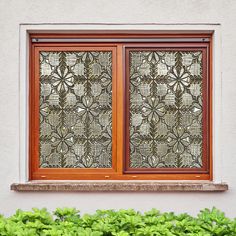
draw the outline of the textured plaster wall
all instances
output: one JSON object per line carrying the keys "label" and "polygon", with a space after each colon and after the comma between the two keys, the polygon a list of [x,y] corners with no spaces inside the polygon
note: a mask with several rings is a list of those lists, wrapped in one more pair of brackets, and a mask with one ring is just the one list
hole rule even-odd
{"label": "textured plaster wall", "polygon": [[[186,211],[195,215],[201,208],[215,206],[225,211],[228,216],[235,217],[236,207],[235,203],[236,195],[236,151],[235,147],[236,137],[236,126],[235,122],[236,112],[236,94],[235,90],[236,84],[235,66],[236,56],[235,40],[236,36],[236,0],[230,0],[139,0],[67,0],[0,0],[0,133],[0,212],[8,215],[13,213],[16,208],[29,209],[33,207],[46,207],[51,210],[63,206],[73,206],[79,208],[83,212],[92,212],[98,208],[134,208],[141,211],[156,207],[163,211],[172,211],[181,212]],[[230,190],[223,193],[36,193],[19,193],[10,191],[10,184],[19,181],[19,84],[19,23],[71,23],[79,23],[154,23],[200,23],[221,24],[222,46],[222,100],[223,107],[222,112],[222,122],[218,128],[222,130],[221,134],[222,166],[222,179],[229,184]]]}

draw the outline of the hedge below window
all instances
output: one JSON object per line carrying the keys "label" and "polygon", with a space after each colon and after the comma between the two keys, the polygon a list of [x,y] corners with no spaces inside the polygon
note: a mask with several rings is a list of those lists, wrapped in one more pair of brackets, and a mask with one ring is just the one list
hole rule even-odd
{"label": "hedge below window", "polygon": [[176,214],[172,212],[166,212],[162,213],[155,209],[142,213],[131,209],[129,210],[121,210],[117,211],[113,210],[98,210],[93,214],[80,215],[79,211],[73,208],[58,208],[51,214],[45,209],[35,209],[32,211],[27,211],[17,210],[15,214],[8,218],[2,217],[0,219],[0,231],[2,235],[55,235],[59,236],[65,235],[69,235],[73,236],[78,235],[101,236],[105,235],[114,236],[126,236],[133,235],[137,236],[146,235],[161,235],[165,236],[186,235],[202,236],[223,235],[232,236],[236,235],[236,220],[227,218],[224,213],[215,208],[202,210],[195,218],[186,213],[182,214]]}

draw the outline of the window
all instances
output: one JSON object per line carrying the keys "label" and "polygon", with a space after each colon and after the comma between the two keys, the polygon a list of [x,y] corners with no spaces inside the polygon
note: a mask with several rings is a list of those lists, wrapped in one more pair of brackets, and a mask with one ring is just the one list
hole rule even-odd
{"label": "window", "polygon": [[30,71],[30,109],[29,129],[30,179],[62,179],[66,180],[84,179],[137,180],[141,179],[200,180],[212,180],[211,124],[211,35],[162,35],[148,34],[137,35],[127,34],[54,35],[43,34],[31,36]]}

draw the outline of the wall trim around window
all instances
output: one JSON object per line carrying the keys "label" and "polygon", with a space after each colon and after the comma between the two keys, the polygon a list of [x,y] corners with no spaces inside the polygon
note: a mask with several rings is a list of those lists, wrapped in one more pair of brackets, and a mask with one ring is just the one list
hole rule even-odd
{"label": "wall trim around window", "polygon": [[28,62],[28,57],[29,33],[40,33],[44,32],[67,33],[69,27],[71,32],[76,32],[80,33],[85,31],[83,29],[87,28],[86,32],[87,34],[89,29],[91,33],[98,30],[110,30],[114,33],[119,27],[119,33],[123,26],[123,31],[132,30],[145,32],[150,31],[157,33],[157,32],[180,33],[186,33],[213,32],[213,79],[213,132],[213,154],[214,158],[213,165],[213,181],[221,181],[221,171],[220,167],[221,161],[220,140],[220,122],[222,114],[221,109],[221,81],[220,72],[221,68],[220,63],[220,25],[147,25],[118,25],[71,25],[21,25],[20,28],[20,170],[19,181],[24,182],[28,180],[29,173],[28,172],[28,128],[28,121],[27,117],[28,111],[27,107],[28,91],[28,70],[27,66]]}

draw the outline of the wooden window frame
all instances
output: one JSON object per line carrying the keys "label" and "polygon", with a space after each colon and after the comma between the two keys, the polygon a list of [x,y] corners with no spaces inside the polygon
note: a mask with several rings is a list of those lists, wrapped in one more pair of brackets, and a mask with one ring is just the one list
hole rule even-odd
{"label": "wooden window frame", "polygon": [[[30,51],[29,66],[30,70],[29,81],[29,179],[32,180],[212,180],[212,98],[212,34],[150,34],[143,33],[127,34],[105,34],[93,33],[91,34],[30,34]],[[129,80],[128,55],[129,50],[147,49],[152,51],[152,47],[166,49],[171,46],[171,50],[195,50],[201,48],[206,65],[203,63],[203,142],[203,168],[194,169],[190,168],[178,169],[174,168],[144,169],[132,169],[128,167],[129,157],[129,110],[128,84]],[[112,63],[113,78],[112,79],[112,168],[101,169],[95,168],[84,169],[78,168],[39,168],[39,51],[66,51],[87,50],[112,51],[113,58]],[[203,38],[202,42],[172,42],[168,43],[162,42],[154,43],[144,42],[140,43],[130,42],[115,42],[115,39],[138,39],[145,39],[184,39],[195,38],[199,39]],[[41,39],[73,39],[85,39],[85,42],[36,42],[32,42],[34,38]],[[114,42],[86,42],[87,38],[94,39],[114,39]],[[208,38],[207,43],[203,40]]]}
{"label": "wooden window frame", "polygon": [[209,141],[208,122],[209,118],[208,109],[209,104],[208,103],[209,91],[208,86],[208,78],[207,67],[206,63],[203,63],[203,95],[203,120],[203,151],[202,155],[203,163],[203,168],[130,168],[129,165],[130,161],[129,148],[129,119],[130,121],[129,112],[129,101],[130,103],[129,94],[129,58],[129,51],[137,51],[141,50],[150,51],[156,50],[165,51],[202,51],[203,58],[203,62],[207,62],[207,50],[209,52],[208,43],[165,43],[160,44],[143,44],[129,45],[125,51],[126,63],[125,70],[126,68],[125,75],[126,73],[125,80],[126,81],[125,88],[126,92],[125,97],[125,105],[126,124],[125,133],[126,131],[125,140],[125,164],[124,173],[141,173],[139,174],[151,173],[155,174],[164,173],[208,173],[209,163],[208,157],[209,155],[209,146],[208,139]]}

